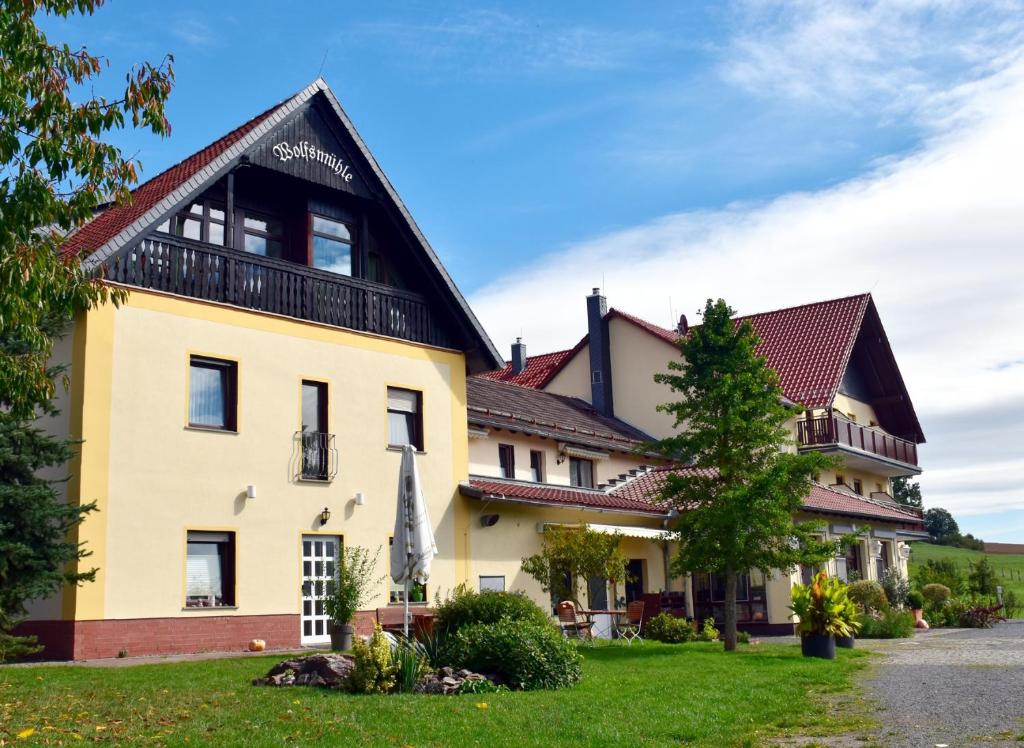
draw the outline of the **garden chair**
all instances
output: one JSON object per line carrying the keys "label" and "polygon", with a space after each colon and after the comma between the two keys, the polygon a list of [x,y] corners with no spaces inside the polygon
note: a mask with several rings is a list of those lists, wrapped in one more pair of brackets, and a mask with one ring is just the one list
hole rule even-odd
{"label": "garden chair", "polygon": [[574,638],[592,640],[592,635],[591,629],[592,625],[591,621],[581,620],[573,602],[569,601],[563,601],[557,605],[557,612],[559,625],[563,634],[566,638]]}
{"label": "garden chair", "polygon": [[641,633],[645,603],[641,600],[637,600],[627,605],[624,623],[621,623],[617,626],[619,637],[625,640],[627,645],[631,645],[634,640],[643,643]]}

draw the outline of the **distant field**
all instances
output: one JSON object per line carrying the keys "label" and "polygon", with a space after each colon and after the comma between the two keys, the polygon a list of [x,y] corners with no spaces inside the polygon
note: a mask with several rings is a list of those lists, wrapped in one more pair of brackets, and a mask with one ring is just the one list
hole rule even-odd
{"label": "distant field", "polygon": [[965,575],[969,570],[969,563],[987,555],[989,562],[996,570],[999,583],[1006,589],[1013,590],[1018,597],[1024,597],[1024,554],[986,554],[982,552],[918,542],[911,544],[912,551],[909,563],[910,576],[914,577],[917,567],[924,564],[927,560],[944,558],[954,561]]}

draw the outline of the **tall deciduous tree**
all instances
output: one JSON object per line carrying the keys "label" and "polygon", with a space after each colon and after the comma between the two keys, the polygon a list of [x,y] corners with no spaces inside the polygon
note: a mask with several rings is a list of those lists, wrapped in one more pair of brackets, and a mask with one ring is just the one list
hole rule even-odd
{"label": "tall deciduous tree", "polygon": [[918,508],[922,508],[922,498],[920,484],[905,477],[899,477],[892,480],[893,499],[897,502],[906,506]]}
{"label": "tall deciduous tree", "polygon": [[950,545],[954,544],[961,538],[958,524],[948,510],[938,507],[933,507],[924,512],[923,521],[925,528],[935,543]]}
{"label": "tall deciduous tree", "polygon": [[673,566],[677,573],[704,571],[725,575],[724,641],[727,652],[736,649],[736,598],[739,576],[756,567],[768,574],[777,569],[790,570],[798,563],[818,563],[836,552],[836,544],[819,541],[814,533],[821,530],[818,524],[793,521],[810,489],[813,476],[834,463],[832,459],[819,453],[800,454],[782,450],[790,439],[785,423],[797,413],[784,402],[777,375],[756,352],[759,339],[749,322],[734,324],[732,309],[722,300],[708,300],[703,313],[703,322],[679,342],[683,360],[669,362],[669,372],[654,377],[683,398],[658,407],[675,418],[676,433],[652,446],[662,455],[686,467],[668,476],[661,496],[681,512],[674,527],[681,545]]}
{"label": "tall deciduous tree", "polygon": [[57,379],[65,380],[66,372],[50,365],[54,341],[77,312],[122,296],[82,271],[79,257],[60,256],[63,239],[107,204],[129,201],[139,165],[103,139],[110,131],[130,125],[164,136],[171,130],[163,109],[173,81],[170,56],[157,66],[145,62],[127,73],[122,92],[110,99],[91,93],[107,61],[83,49],[49,41],[36,23],[42,15],[91,14],[103,0],[22,0],[0,4],[0,637],[24,611],[25,600],[52,593],[62,585],[91,580],[93,572],[68,571],[67,563],[86,554],[68,535],[92,506],[67,506],[57,495],[54,485],[35,476],[40,468],[61,466],[71,455],[73,443],[52,439],[37,428],[34,419],[51,412]]}

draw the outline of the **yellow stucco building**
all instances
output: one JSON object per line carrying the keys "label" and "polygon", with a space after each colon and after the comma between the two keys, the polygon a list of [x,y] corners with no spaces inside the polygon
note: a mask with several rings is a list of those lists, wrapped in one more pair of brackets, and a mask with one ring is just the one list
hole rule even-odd
{"label": "yellow stucco building", "polygon": [[[527,358],[520,342],[506,365],[328,87],[319,80],[142,185],[130,204],[108,208],[70,237],[64,250],[129,295],[121,306],[106,305],[78,316],[55,356],[70,366],[72,385],[49,429],[83,441],[66,489],[70,502],[98,504],[77,531],[97,580],[33,603],[24,631],[38,634],[51,657],[81,658],[241,649],[253,637],[279,648],[324,644],[329,636],[323,593],[344,544],[380,549],[379,575],[385,578],[401,446],[413,444],[439,552],[428,585],[409,595],[422,605],[462,583],[477,589],[522,590],[546,607],[551,601],[521,569],[521,559],[539,550],[545,525],[584,525],[621,536],[632,579],[614,590],[594,579],[585,594],[592,608],[643,597],[651,614],[661,609],[700,618],[720,614],[719,580],[707,574],[675,579],[670,571],[672,514],[656,500],[668,466],[641,451],[642,442],[669,433],[672,423],[654,407],[670,398],[651,378],[676,356],[678,334],[612,309],[597,291],[587,298],[589,330],[573,349]],[[834,573],[875,578],[889,565],[905,569],[904,540],[920,534],[920,514],[897,506],[888,495],[891,477],[918,473],[916,447],[923,437],[869,295],[751,317],[789,398],[808,407],[793,423],[794,448],[841,452],[844,470],[822,477],[805,503],[807,516],[828,521],[829,534],[865,529],[861,545],[828,565]],[[741,613],[748,626],[786,630],[789,586],[799,572],[745,577]],[[383,579],[358,621],[363,630],[401,605],[403,595]]]}
{"label": "yellow stucco building", "polygon": [[[56,353],[70,365],[72,388],[52,429],[84,440],[67,490],[69,501],[98,503],[77,533],[89,552],[81,567],[98,569],[96,580],[34,604],[25,629],[39,634],[51,656],[82,658],[161,652],[239,649],[251,638],[263,638],[271,648],[323,643],[329,638],[322,597],[344,542],[381,549],[379,572],[384,577],[394,516],[401,444],[413,444],[439,551],[425,597],[468,581],[468,516],[458,488],[468,475],[466,376],[503,362],[327,86],[319,81],[136,189],[132,204],[106,210],[69,239],[66,252],[85,252],[85,264],[130,294],[118,309],[109,304],[80,316]],[[381,582],[361,624],[403,595]]]}
{"label": "yellow stucco building", "polygon": [[[539,551],[545,524],[587,524],[622,535],[633,581],[613,594],[603,580],[592,580],[582,596],[593,609],[643,598],[646,616],[665,610],[699,619],[724,617],[724,580],[712,573],[673,578],[669,563],[675,547],[663,530],[671,527],[671,510],[659,503],[659,490],[669,467],[642,453],[642,442],[671,435],[674,423],[655,407],[673,399],[673,393],[652,378],[680,355],[676,342],[688,330],[685,317],[671,330],[608,307],[598,288],[587,299],[588,331],[574,348],[528,358],[521,340],[512,346],[512,359],[503,369],[470,378],[469,399],[471,480],[464,493],[481,501],[496,520],[490,527],[471,522],[473,547],[483,549],[470,557],[472,575],[504,575],[545,603],[535,582],[523,579],[508,536],[515,535],[520,557]],[[799,519],[819,521],[826,539],[858,531],[861,539],[825,567],[843,579],[878,579],[892,566],[906,575],[909,540],[923,537],[920,511],[898,505],[890,495],[892,478],[919,474],[917,444],[925,440],[871,297],[867,294],[754,315],[748,318],[762,340],[758,351],[778,373],[786,399],[804,406],[791,421],[792,450],[822,450],[840,455],[842,467],[817,478]],[[753,569],[740,580],[738,615],[744,629],[764,633],[791,631],[790,587],[813,572],[813,568],[765,574]],[[585,468],[538,475],[518,467],[533,464],[535,450],[543,453],[543,465],[586,462]],[[506,468],[514,452],[515,474]],[[500,531],[507,516],[513,527]]]}

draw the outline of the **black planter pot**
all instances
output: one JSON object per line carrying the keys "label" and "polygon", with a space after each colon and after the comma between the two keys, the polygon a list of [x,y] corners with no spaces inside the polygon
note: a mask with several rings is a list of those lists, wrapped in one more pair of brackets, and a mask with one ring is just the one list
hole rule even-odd
{"label": "black planter pot", "polygon": [[802,654],[806,657],[816,657],[824,659],[835,659],[836,655],[836,641],[834,637],[830,635],[818,634],[804,634],[801,639]]}
{"label": "black planter pot", "polygon": [[332,624],[330,629],[331,645],[332,650],[339,651],[346,651],[351,650],[353,641],[354,627],[352,624]]}
{"label": "black planter pot", "polygon": [[837,647],[851,649],[855,648],[855,637],[852,635],[848,636],[838,637],[835,638],[835,643]]}

